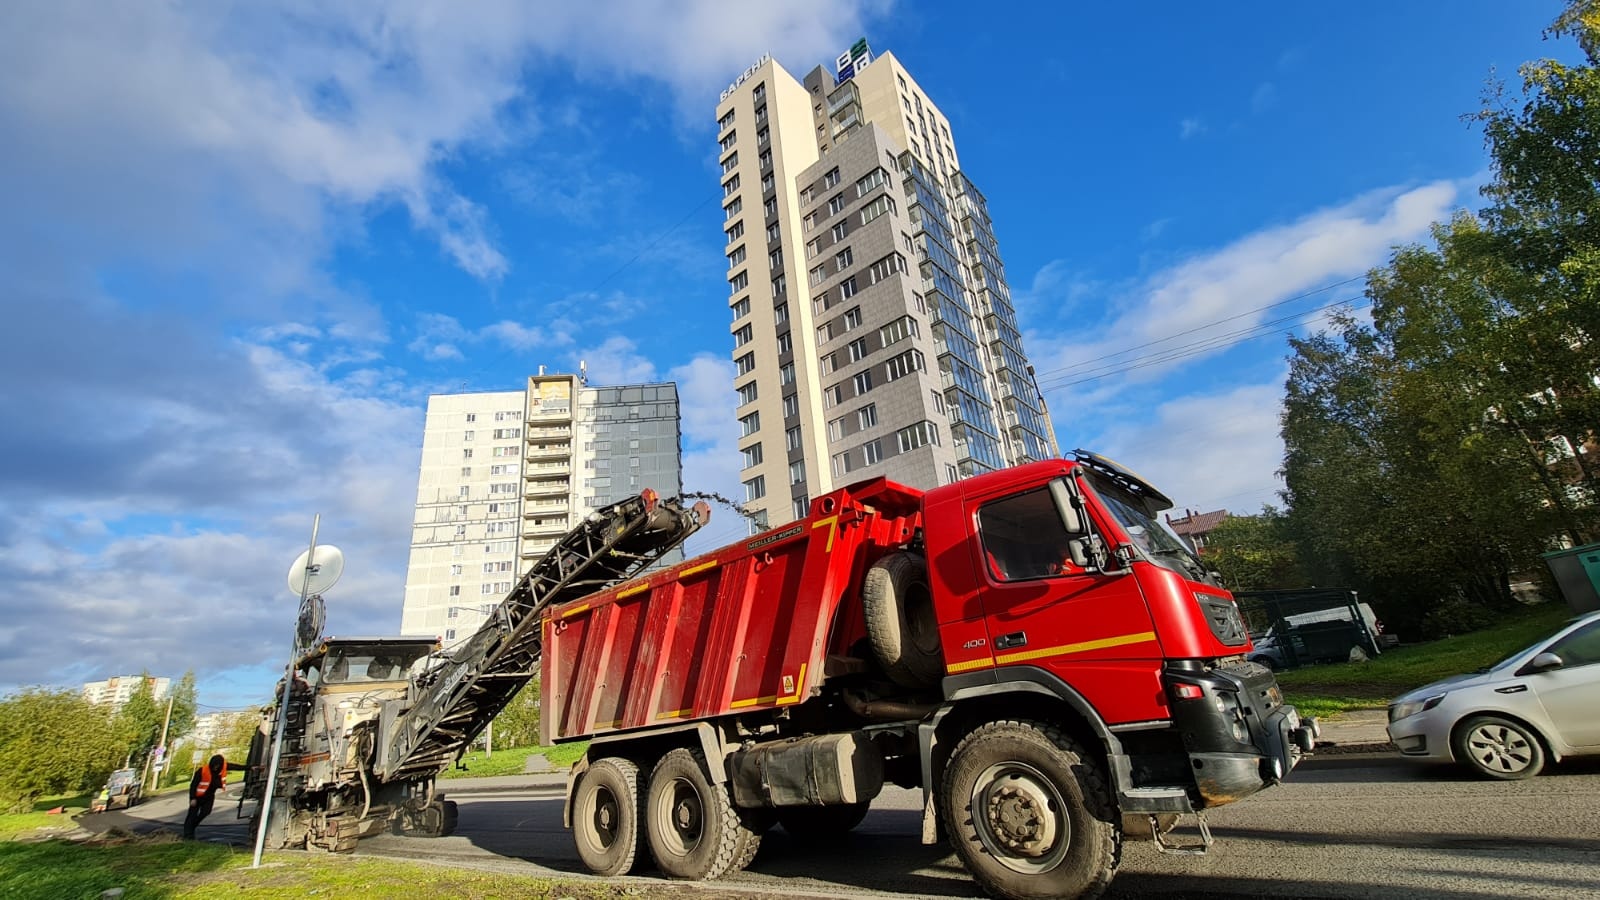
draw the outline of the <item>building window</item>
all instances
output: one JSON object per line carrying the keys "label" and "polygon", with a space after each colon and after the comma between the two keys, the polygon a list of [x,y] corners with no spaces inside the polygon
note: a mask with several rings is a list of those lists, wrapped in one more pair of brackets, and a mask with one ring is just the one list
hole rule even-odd
{"label": "building window", "polygon": [[940,414],[945,414],[945,404],[944,399],[938,390],[930,390],[930,402],[933,409]]}
{"label": "building window", "polygon": [[[722,173],[725,175],[731,173],[737,168],[738,156],[737,151],[730,154],[722,160]],[[731,138],[734,137],[730,134],[726,142],[731,146]]]}
{"label": "building window", "polygon": [[791,362],[783,364],[780,368],[780,384],[785,385],[793,383],[795,379],[795,365]]}
{"label": "building window", "polygon": [[875,404],[868,404],[857,411],[858,423],[859,430],[864,430],[876,426],[878,421]]}
{"label": "building window", "polygon": [[832,226],[831,233],[832,240],[837,241],[844,239],[848,233],[848,219],[837,223]]}
{"label": "building window", "polygon": [[836,186],[841,180],[839,167],[835,167],[825,174],[823,183],[824,188],[830,188]]}
{"label": "building window", "polygon": [[446,629],[445,640],[454,640],[456,636],[456,629],[452,628]]}
{"label": "building window", "polygon": [[757,398],[757,382],[752,382],[739,386],[736,390],[738,395],[739,401],[738,405],[742,406],[754,402]]}
{"label": "building window", "polygon": [[734,123],[735,113],[732,109],[719,119],[719,130],[725,129]]}
{"label": "building window", "polygon": [[734,225],[726,231],[727,239],[728,243],[732,243],[743,235],[744,231],[742,220],[734,223]]}
{"label": "building window", "polygon": [[809,498],[804,495],[793,499],[793,504],[792,511],[794,518],[799,519],[805,518],[809,513]]}
{"label": "building window", "polygon": [[[814,211],[805,216],[803,220],[804,230],[808,232],[816,227],[818,219],[818,214]],[[807,201],[810,198],[802,198]]]}
{"label": "building window", "polygon": [[748,272],[742,271],[729,280],[730,288],[730,294],[735,294],[744,289],[748,286]]}
{"label": "building window", "polygon": [[844,418],[840,417],[829,421],[827,427],[828,437],[831,442],[836,442],[842,439],[843,433]]}
{"label": "building window", "polygon": [[469,441],[474,440],[475,434],[474,430],[466,430],[463,435],[463,440]]}
{"label": "building window", "polygon": [[788,394],[783,399],[783,414],[785,418],[795,417],[799,415],[799,408],[798,395],[794,394]]}
{"label": "building window", "polygon": [[863,453],[865,464],[870,465],[878,463],[882,461],[881,441],[876,439],[862,445]]}
{"label": "building window", "polygon": [[778,335],[778,351],[780,355],[792,352],[792,338],[790,332],[786,331]]}
{"label": "building window", "polygon": [[741,449],[742,461],[742,468],[749,468],[760,464],[763,460],[762,445],[758,443],[750,447]]}
{"label": "building window", "polygon": [[725,219],[731,219],[742,210],[742,199],[736,197],[732,202],[725,206]]}
{"label": "building window", "polygon": [[772,295],[774,299],[782,298],[786,293],[786,276],[782,274],[778,274],[772,281]]}
{"label": "building window", "polygon": [[[451,585],[449,588],[449,596],[460,596],[460,585]],[[455,573],[459,574],[461,566],[453,566],[452,568]]]}
{"label": "building window", "polygon": [[819,239],[813,239],[807,242],[806,247],[806,257],[808,260],[815,257],[819,250]]}
{"label": "building window", "polygon": [[880,342],[886,347],[908,337],[916,337],[920,335],[918,321],[909,315],[900,318],[879,329]]}
{"label": "building window", "polygon": [[723,183],[724,193],[725,198],[732,196],[738,190],[740,182],[740,176],[736,174]]}
{"label": "building window", "polygon": [[872,264],[869,270],[869,283],[875,283],[888,277],[893,274],[906,271],[906,262],[903,256],[897,252],[887,256]]}
{"label": "building window", "polygon": [[858,289],[856,278],[853,276],[840,283],[841,297],[847,299],[855,295]]}
{"label": "building window", "polygon": [[750,310],[750,302],[748,297],[744,297],[732,304],[730,308],[735,321],[749,314]]}
{"label": "building window", "polygon": [[871,390],[873,386],[872,373],[870,369],[856,374],[853,378],[853,384],[856,395],[861,395]]}
{"label": "building window", "polygon": [[861,312],[859,307],[853,307],[844,314],[844,320],[845,330],[850,330],[860,326],[862,322]]}
{"label": "building window", "polygon": [[725,153],[732,149],[736,142],[736,132],[730,131],[720,139],[719,143],[720,151]]}
{"label": "building window", "polygon": [[895,435],[899,451],[904,453],[927,444],[939,445],[938,427],[931,422],[923,421],[898,431]]}
{"label": "building window", "polygon": [[855,467],[851,451],[845,451],[838,454],[833,455],[831,459],[832,472],[835,477],[841,477],[852,471]]}
{"label": "building window", "polygon": [[809,282],[812,287],[816,286],[822,283],[827,277],[827,270],[825,265],[819,265],[809,271]]}
{"label": "building window", "polygon": [[738,376],[750,373],[754,369],[755,363],[753,352],[744,354],[736,360],[736,368]]}
{"label": "building window", "polygon": [[776,215],[777,211],[777,202],[776,198],[768,198],[765,202],[763,206],[765,218],[770,218]]}
{"label": "building window", "polygon": [[795,426],[786,430],[785,436],[786,440],[786,447],[788,451],[793,451],[801,449],[802,439],[802,432],[800,426]]}
{"label": "building window", "polygon": [[730,269],[744,262],[746,258],[746,252],[744,246],[740,245],[731,252],[727,254],[728,266]]}
{"label": "building window", "polygon": [[789,470],[790,486],[804,483],[805,479],[805,466],[803,461],[795,461],[790,464]]}
{"label": "building window", "polygon": [[763,150],[758,157],[758,164],[761,169],[769,168],[772,164],[772,155],[770,150]]}
{"label": "building window", "polygon": [[778,248],[769,253],[769,267],[772,269],[778,269],[782,268],[783,258],[782,248]]}
{"label": "building window", "polygon": [[886,180],[886,174],[880,166],[857,181],[856,185],[857,197],[863,197],[873,190],[883,185]]}
{"label": "building window", "polygon": [[886,373],[888,381],[892,381],[916,371],[922,371],[925,367],[924,357],[919,350],[911,349],[892,358],[886,363]]}
{"label": "building window", "polygon": [[473,455],[473,452],[472,448],[467,448],[463,450],[463,459],[471,459]]}
{"label": "building window", "polygon": [[741,436],[749,436],[759,430],[759,412],[754,412],[739,419],[741,430]]}
{"label": "building window", "polygon": [[774,307],[774,319],[776,324],[783,324],[789,321],[789,309],[787,303],[781,303]]}
{"label": "building window", "polygon": [[749,323],[734,331],[733,335],[735,340],[736,349],[749,342],[753,337],[753,328]]}
{"label": "building window", "polygon": [[860,338],[848,343],[847,348],[850,362],[857,362],[864,358],[867,354],[866,342],[865,338]]}
{"label": "building window", "polygon": [[761,184],[761,188],[763,193],[769,192],[775,189],[775,179],[773,174],[769,172],[762,177]]}
{"label": "building window", "polygon": [[826,407],[830,408],[837,405],[843,401],[843,390],[842,385],[835,385],[825,389],[824,394]]}
{"label": "building window", "polygon": [[471,467],[462,467],[460,471],[461,477],[470,477],[472,471]]}
{"label": "building window", "polygon": [[781,229],[779,223],[772,223],[767,229],[767,238],[769,242],[775,242],[779,240],[781,236]]}
{"label": "building window", "polygon": [[834,262],[836,271],[842,272],[846,268],[853,263],[853,253],[850,247],[846,247],[835,255]]}
{"label": "building window", "polygon": [[896,207],[892,199],[885,194],[875,199],[861,210],[860,221],[863,226],[884,213],[895,211]]}
{"label": "building window", "polygon": [[829,215],[835,215],[842,211],[845,205],[845,198],[841,193],[831,198],[829,202]]}
{"label": "building window", "polygon": [[826,375],[831,374],[836,369],[835,354],[830,353],[821,357],[819,362],[821,375]]}
{"label": "building window", "polygon": [[756,477],[743,482],[744,490],[744,502],[750,502],[763,498],[766,492],[765,485],[764,476],[756,476]]}
{"label": "building window", "polygon": [[757,134],[758,142],[758,146],[766,146],[769,141],[769,132],[767,128],[764,127],[759,129]]}

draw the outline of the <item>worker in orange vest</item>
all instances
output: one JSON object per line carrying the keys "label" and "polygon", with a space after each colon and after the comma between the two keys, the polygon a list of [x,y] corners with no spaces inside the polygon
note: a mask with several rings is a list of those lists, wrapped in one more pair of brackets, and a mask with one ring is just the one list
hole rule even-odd
{"label": "worker in orange vest", "polygon": [[220,753],[211,757],[207,765],[197,768],[191,780],[188,793],[189,797],[188,812],[184,825],[183,838],[194,839],[197,826],[212,811],[216,793],[225,790],[225,784],[229,764]]}

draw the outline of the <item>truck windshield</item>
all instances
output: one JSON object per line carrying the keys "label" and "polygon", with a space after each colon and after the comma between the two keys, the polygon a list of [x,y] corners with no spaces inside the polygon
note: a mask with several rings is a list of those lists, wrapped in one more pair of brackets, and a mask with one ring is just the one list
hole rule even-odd
{"label": "truck windshield", "polygon": [[1190,579],[1213,585],[1217,584],[1205,566],[1189,548],[1163,527],[1153,514],[1146,511],[1146,504],[1116,484],[1090,474],[1090,479],[1095,491],[1111,514],[1129,537],[1135,552],[1148,561],[1177,572]]}

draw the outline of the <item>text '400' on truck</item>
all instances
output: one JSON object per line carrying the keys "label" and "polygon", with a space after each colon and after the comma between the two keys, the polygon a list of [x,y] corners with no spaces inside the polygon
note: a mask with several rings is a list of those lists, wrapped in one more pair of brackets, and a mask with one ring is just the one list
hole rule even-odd
{"label": "text '400' on truck", "polygon": [[567,814],[582,861],[598,874],[622,874],[649,856],[669,876],[703,880],[738,869],[753,859],[763,831],[778,822],[793,833],[844,831],[859,822],[885,782],[924,791],[923,840],[945,834],[974,878],[993,895],[1016,898],[1086,896],[1102,890],[1114,874],[1125,821],[1159,838],[1172,817],[1235,801],[1279,781],[1313,745],[1316,727],[1283,703],[1271,671],[1245,659],[1251,640],[1232,598],[1156,518],[1171,502],[1136,475],[1082,450],[1075,459],[1032,463],[921,492],[877,478],[814,499],[809,517],[693,560],[548,608],[542,617],[543,734],[546,741],[593,740],[570,781]]}

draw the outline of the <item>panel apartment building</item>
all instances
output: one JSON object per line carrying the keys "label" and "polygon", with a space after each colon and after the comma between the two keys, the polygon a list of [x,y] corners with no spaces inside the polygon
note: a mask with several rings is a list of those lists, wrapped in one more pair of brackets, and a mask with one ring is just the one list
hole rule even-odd
{"label": "panel apartment building", "polygon": [[171,679],[164,677],[133,675],[111,676],[102,681],[84,683],[82,687],[82,695],[87,702],[97,705],[107,704],[114,710],[118,710],[126,704],[141,684],[148,683],[151,689],[152,698],[158,701],[167,700],[171,687]]}
{"label": "panel apartment building", "polygon": [[676,385],[666,383],[593,388],[569,373],[531,376],[525,390],[437,395],[428,398],[411,547],[401,624],[402,634],[439,635],[448,647],[472,634],[523,573],[585,514],[651,487],[665,498],[681,493],[680,420]]}
{"label": "panel apartment building", "polygon": [[810,497],[878,474],[924,489],[985,471],[1058,455],[1046,409],[1025,354],[984,196],[962,170],[949,122],[893,54],[872,57],[863,40],[840,56],[831,70],[820,65],[801,81],[765,57],[729,86],[717,108],[744,499],[756,517],[771,527],[805,515]]}

